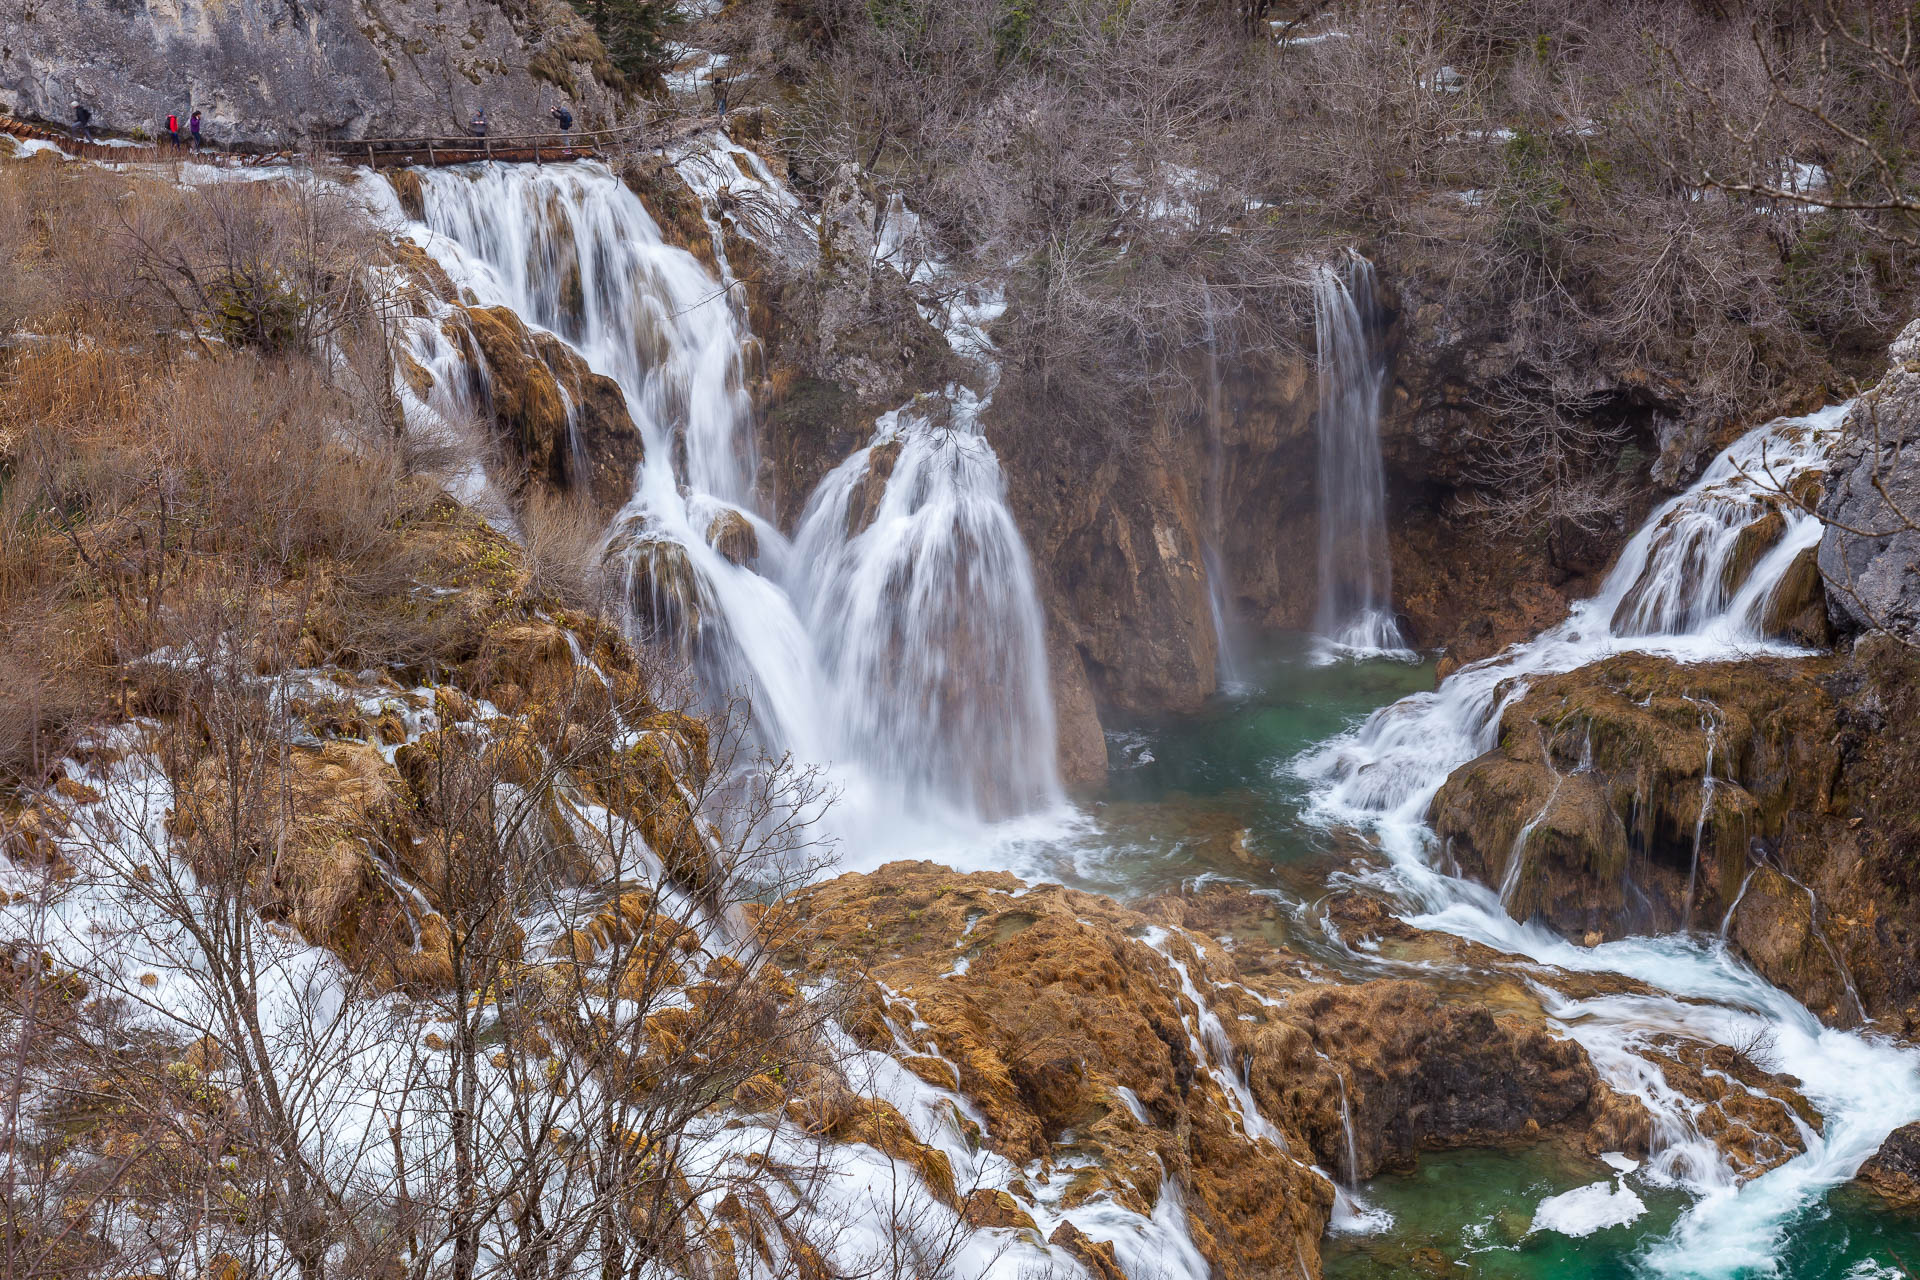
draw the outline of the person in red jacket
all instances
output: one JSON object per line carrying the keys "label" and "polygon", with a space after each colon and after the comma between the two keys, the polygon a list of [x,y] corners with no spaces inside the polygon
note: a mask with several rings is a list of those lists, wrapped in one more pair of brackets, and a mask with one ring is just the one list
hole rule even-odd
{"label": "person in red jacket", "polygon": [[168,114],[165,127],[170,144],[177,146],[180,140],[178,118],[176,114]]}

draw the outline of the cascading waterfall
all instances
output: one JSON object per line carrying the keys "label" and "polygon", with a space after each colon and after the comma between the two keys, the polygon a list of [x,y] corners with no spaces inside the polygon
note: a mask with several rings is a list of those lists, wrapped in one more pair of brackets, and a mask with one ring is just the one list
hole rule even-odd
{"label": "cascading waterfall", "polygon": [[[1006,506],[999,462],[977,425],[981,401],[959,387],[930,406],[911,405],[882,416],[872,442],[827,476],[810,499],[796,534],[794,561],[810,571],[800,584],[810,632],[817,641],[835,704],[847,718],[846,730],[870,768],[918,792],[989,815],[1029,812],[1057,798],[1053,761],[1054,721],[1045,677],[1044,624],[1028,559]],[[890,458],[884,491],[865,528],[850,528],[855,498],[874,482],[879,457]]]}
{"label": "cascading waterfall", "polygon": [[[536,170],[481,168],[422,172],[427,221],[412,232],[480,304],[505,305],[561,336],[623,387],[647,453],[614,541],[650,597],[642,610],[676,629],[717,690],[745,689],[769,745],[832,767],[846,794],[836,820],[852,812],[884,850],[904,804],[971,819],[1043,808],[1057,799],[1042,625],[1030,564],[1006,511],[999,465],[978,429],[979,401],[961,389],[882,417],[871,442],[821,482],[790,545],[754,508],[751,418],[740,367],[746,336],[727,287],[663,240],[637,199],[602,167],[584,163]],[[1839,409],[1770,425],[1740,441],[1635,536],[1599,594],[1537,640],[1455,673],[1436,691],[1399,702],[1298,765],[1315,787],[1319,818],[1373,829],[1391,863],[1383,878],[1422,927],[1448,930],[1564,969],[1626,973],[1653,993],[1549,1001],[1549,1011],[1615,1087],[1643,1099],[1655,1118],[1654,1152],[1636,1178],[1691,1189],[1697,1202],[1642,1261],[1656,1273],[1730,1275],[1766,1265],[1791,1217],[1850,1174],[1892,1128],[1920,1116],[1920,1070],[1913,1054],[1863,1035],[1827,1029],[1708,938],[1633,938],[1586,950],[1509,918],[1494,892],[1435,870],[1425,810],[1449,771],[1491,746],[1501,711],[1533,675],[1570,669],[1630,647],[1699,661],[1778,647],[1761,633],[1768,601],[1798,554],[1819,540],[1819,523],[1766,491],[1820,463],[1841,417]],[[1661,1031],[1725,1043],[1766,1032],[1779,1070],[1795,1074],[1827,1122],[1800,1157],[1743,1186],[1638,1045]],[[1327,563],[1366,568],[1322,615],[1326,636],[1354,648],[1397,648],[1380,526],[1379,369],[1358,299],[1371,300],[1370,269],[1358,258],[1321,281],[1323,499],[1355,480],[1353,467],[1328,472],[1327,433],[1344,414],[1342,387],[1372,386],[1344,402],[1365,419],[1373,512],[1360,534],[1323,539],[1323,584],[1339,585]],[[1193,1049],[1256,1135],[1269,1129],[1198,999]],[[420,323],[412,342],[436,381],[417,409],[451,420],[469,370]],[[1176,1192],[1162,1189],[1152,1238],[1125,1236],[1145,1266],[1169,1257],[1199,1275]],[[1742,578],[1724,571],[1744,529],[1772,505],[1787,528]],[[761,541],[758,557],[737,565],[708,543],[707,530],[728,514],[749,521]],[[1342,1187],[1337,1200],[1350,1221],[1358,1204]],[[1358,1164],[1345,1116],[1348,1176]]]}
{"label": "cascading waterfall", "polygon": [[[863,856],[878,856],[906,813],[922,813],[937,828],[1033,812],[1060,802],[1041,610],[1026,550],[1006,508],[998,462],[977,425],[980,402],[963,389],[883,417],[872,443],[829,476],[809,504],[796,549],[755,507],[752,413],[742,371],[747,339],[732,281],[717,281],[690,253],[666,243],[639,199],[602,165],[583,162],[556,166],[477,166],[419,171],[426,220],[411,232],[479,304],[511,307],[524,321],[552,331],[620,386],[646,448],[633,496],[616,521],[608,556],[626,567],[639,628],[675,639],[698,666],[713,696],[745,695],[766,749],[829,768],[840,797],[831,814],[836,832],[859,835]],[[736,517],[752,525],[760,548],[750,564],[736,564],[709,543],[709,531]],[[880,490],[870,523],[849,528],[848,507],[855,488],[869,479]],[[890,476],[870,469],[877,450],[899,448]]]}
{"label": "cascading waterfall", "polygon": [[1317,414],[1320,596],[1316,628],[1337,649],[1362,654],[1405,649],[1393,612],[1390,556],[1386,538],[1384,473],[1378,437],[1386,368],[1374,337],[1379,325],[1372,264],[1360,254],[1349,252],[1342,266],[1322,265],[1313,275],[1319,394]]}
{"label": "cascading waterfall", "polygon": [[[1728,951],[1724,936],[1631,938],[1586,949],[1509,917],[1495,891],[1443,873],[1425,813],[1450,771],[1494,745],[1502,710],[1524,693],[1528,676],[1571,670],[1627,649],[1659,653],[1684,661],[1736,659],[1761,651],[1794,652],[1762,631],[1767,605],[1798,554],[1819,542],[1822,525],[1780,494],[1795,477],[1822,466],[1847,407],[1835,406],[1804,418],[1778,420],[1749,433],[1716,459],[1692,489],[1660,507],[1632,539],[1596,597],[1574,606],[1567,620],[1534,640],[1452,674],[1436,691],[1402,699],[1293,766],[1316,788],[1312,811],[1319,820],[1371,829],[1389,861],[1378,882],[1407,905],[1410,923],[1457,934],[1570,971],[1618,973],[1637,979],[1658,994],[1606,996],[1552,1003],[1550,1011],[1614,1087],[1643,1100],[1655,1119],[1654,1151],[1640,1175],[1652,1186],[1683,1186],[1697,1197],[1667,1238],[1650,1246],[1639,1262],[1651,1274],[1722,1277],[1767,1272],[1792,1220],[1830,1188],[1848,1179],[1891,1130],[1920,1116],[1920,1054],[1874,1036],[1825,1028],[1801,1005],[1757,976]],[[1721,1044],[1763,1037],[1773,1043],[1773,1068],[1800,1077],[1804,1093],[1825,1116],[1824,1130],[1806,1135],[1807,1150],[1764,1176],[1741,1184],[1639,1045],[1663,1032]],[[1783,516],[1785,530],[1740,581],[1727,567],[1741,531],[1771,509]]]}

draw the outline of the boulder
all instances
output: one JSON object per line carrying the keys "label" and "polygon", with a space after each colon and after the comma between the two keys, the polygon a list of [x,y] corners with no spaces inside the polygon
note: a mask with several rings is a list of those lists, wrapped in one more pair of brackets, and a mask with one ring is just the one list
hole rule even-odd
{"label": "boulder", "polygon": [[1762,628],[1765,634],[1811,648],[1824,648],[1832,644],[1833,634],[1829,619],[1829,605],[1820,569],[1818,548],[1808,547],[1795,557],[1767,602],[1762,619]]}
{"label": "boulder", "polygon": [[450,334],[457,343],[468,337],[487,369],[487,402],[503,441],[524,469],[526,479],[588,500],[604,519],[611,519],[632,495],[635,475],[643,458],[643,441],[629,414],[624,394],[612,379],[593,372],[576,352],[550,333],[531,331],[511,308],[456,307],[465,327]]}
{"label": "boulder", "polygon": [[1920,1121],[1895,1129],[1861,1167],[1856,1176],[1859,1182],[1894,1203],[1907,1208],[1920,1207]]}
{"label": "boulder", "polygon": [[738,510],[728,509],[716,515],[709,524],[706,533],[706,541],[724,558],[736,565],[748,565],[757,559],[759,552],[758,534],[750,520]]}
{"label": "boulder", "polygon": [[1538,677],[1503,713],[1497,747],[1456,770],[1435,796],[1429,819],[1465,873],[1502,889],[1510,913],[1519,919],[1541,919],[1574,939],[1694,927],[1718,929],[1748,876],[1751,841],[1777,838],[1793,813],[1824,814],[1835,808],[1840,766],[1833,700],[1819,682],[1829,666],[1772,659],[1688,666],[1648,655],[1629,655],[1560,675]]}
{"label": "boulder", "polygon": [[683,545],[648,528],[643,517],[635,516],[623,521],[610,538],[603,553],[603,563],[624,581],[630,609],[658,637],[684,648],[693,644],[699,633],[703,615],[700,579]]}

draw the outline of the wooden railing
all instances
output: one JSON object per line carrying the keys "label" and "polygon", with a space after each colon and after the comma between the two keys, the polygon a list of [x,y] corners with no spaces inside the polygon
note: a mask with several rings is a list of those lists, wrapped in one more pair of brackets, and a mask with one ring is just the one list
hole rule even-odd
{"label": "wooden railing", "polygon": [[377,168],[416,165],[436,166],[487,161],[538,163],[589,156],[602,156],[611,151],[647,145],[648,125],[637,124],[609,129],[479,137],[451,135],[325,141],[316,145],[328,156],[340,162]]}
{"label": "wooden railing", "polygon": [[[463,164],[483,161],[541,163],[588,157],[604,158],[612,153],[669,145],[689,135],[714,126],[715,118],[694,116],[651,124],[643,123],[608,129],[480,137],[453,135],[317,141],[311,151],[339,163],[380,168]],[[80,141],[71,130],[30,123],[0,113],[0,131],[24,139],[44,140],[58,145],[70,155],[116,162],[190,159],[200,164],[253,165],[294,160],[300,151],[245,152],[164,142],[130,146],[110,146]]]}

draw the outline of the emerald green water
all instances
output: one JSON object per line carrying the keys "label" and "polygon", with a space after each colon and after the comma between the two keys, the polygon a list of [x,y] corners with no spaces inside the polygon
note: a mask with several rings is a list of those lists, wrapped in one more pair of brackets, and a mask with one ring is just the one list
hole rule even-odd
{"label": "emerald green water", "polygon": [[[1376,1178],[1365,1190],[1369,1202],[1393,1214],[1394,1227],[1374,1237],[1333,1236],[1323,1245],[1326,1280],[1386,1280],[1390,1277],[1484,1277],[1488,1280],[1624,1280],[1639,1275],[1634,1259],[1644,1244],[1666,1236],[1690,1200],[1681,1192],[1652,1189],[1630,1174],[1626,1182],[1646,1205],[1647,1214],[1628,1225],[1602,1229],[1577,1240],[1551,1231],[1529,1232],[1534,1207],[1546,1197],[1616,1176],[1605,1165],[1571,1152],[1536,1147],[1530,1150],[1440,1152],[1423,1154],[1417,1173]],[[1840,1188],[1798,1225],[1773,1274],[1785,1280],[1872,1280],[1910,1275],[1909,1263],[1920,1263],[1920,1217],[1890,1211],[1865,1193]]]}
{"label": "emerald green water", "polygon": [[[1315,664],[1306,637],[1271,637],[1239,687],[1215,697],[1195,715],[1139,719],[1109,732],[1110,787],[1086,806],[1092,828],[1050,848],[1049,877],[1129,898],[1206,877],[1244,881],[1302,903],[1324,894],[1326,878],[1366,849],[1299,820],[1308,789],[1287,767],[1293,758],[1404,695],[1434,687],[1433,665],[1390,662]],[[1414,1173],[1379,1177],[1361,1190],[1366,1202],[1393,1215],[1393,1226],[1374,1235],[1332,1235],[1323,1245],[1328,1280],[1385,1280],[1389,1277],[1488,1277],[1492,1280],[1612,1280],[1641,1275],[1636,1258],[1669,1234],[1692,1201],[1684,1192],[1651,1186],[1635,1172],[1624,1181],[1647,1208],[1636,1221],[1578,1238],[1531,1228],[1535,1209],[1546,1197],[1620,1177],[1600,1161],[1566,1148],[1427,1153]],[[1920,1217],[1892,1211],[1865,1193],[1842,1187],[1800,1214],[1770,1275],[1787,1280],[1874,1280],[1911,1275],[1908,1264],[1920,1265]]]}
{"label": "emerald green water", "polygon": [[1084,805],[1095,827],[1064,847],[1071,851],[1048,873],[1084,888],[1130,897],[1201,877],[1221,877],[1316,892],[1327,871],[1345,864],[1355,850],[1339,848],[1327,832],[1298,821],[1308,788],[1286,768],[1293,758],[1402,696],[1434,687],[1432,662],[1314,663],[1309,636],[1281,635],[1266,638],[1240,684],[1214,696],[1197,714],[1136,719],[1111,725],[1108,735],[1109,785],[1100,797]]}

